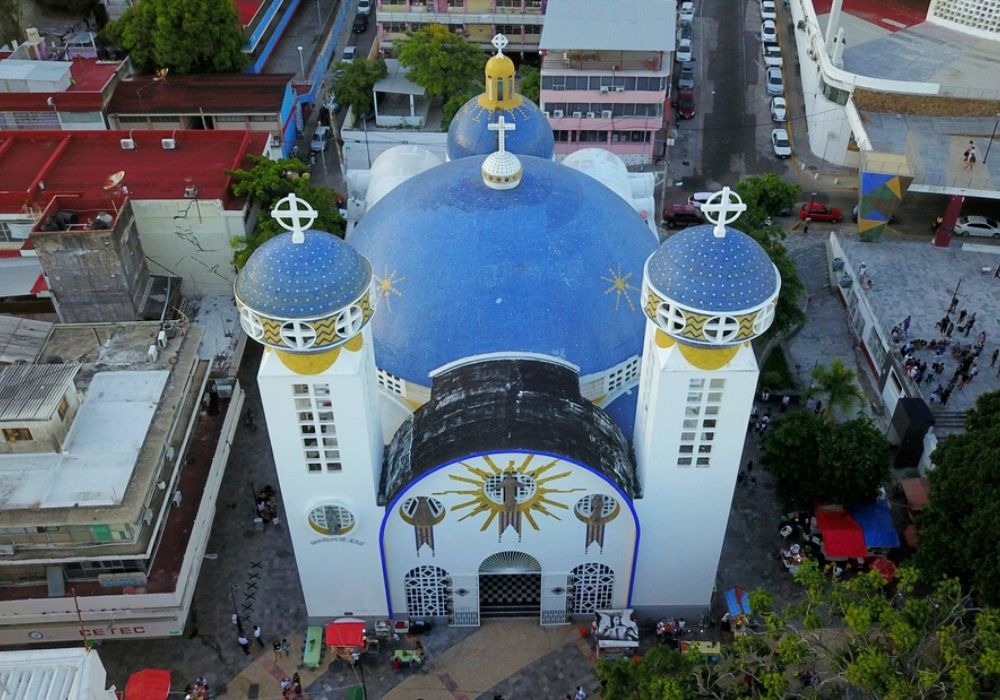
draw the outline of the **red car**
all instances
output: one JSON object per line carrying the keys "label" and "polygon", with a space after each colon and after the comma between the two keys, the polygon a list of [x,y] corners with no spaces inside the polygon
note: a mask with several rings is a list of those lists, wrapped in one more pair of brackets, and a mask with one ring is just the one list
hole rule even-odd
{"label": "red car", "polygon": [[695,100],[693,91],[689,89],[681,89],[678,94],[678,100],[677,107],[679,116],[685,119],[689,119],[695,117]]}
{"label": "red car", "polygon": [[803,204],[799,211],[799,217],[802,221],[808,218],[815,222],[827,222],[838,223],[843,219],[841,211],[835,207],[830,207],[822,203],[813,201],[809,203]]}

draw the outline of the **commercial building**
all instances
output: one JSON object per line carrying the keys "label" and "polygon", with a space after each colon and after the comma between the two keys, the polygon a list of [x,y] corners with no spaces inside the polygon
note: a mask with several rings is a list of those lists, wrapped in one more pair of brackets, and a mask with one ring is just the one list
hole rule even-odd
{"label": "commercial building", "polygon": [[445,25],[468,41],[479,45],[485,50],[490,49],[490,41],[496,33],[504,34],[510,42],[508,49],[513,52],[537,52],[545,15],[546,0],[378,0],[376,7],[379,41],[384,48],[392,50],[394,41],[404,38],[407,32],[431,24]]}

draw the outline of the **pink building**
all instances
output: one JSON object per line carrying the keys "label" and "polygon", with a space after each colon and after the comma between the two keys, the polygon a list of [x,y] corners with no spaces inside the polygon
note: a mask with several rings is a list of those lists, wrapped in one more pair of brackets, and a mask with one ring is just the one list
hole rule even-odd
{"label": "pink building", "polygon": [[484,50],[492,50],[490,41],[496,33],[504,34],[509,41],[508,52],[537,51],[545,12],[546,0],[376,0],[376,16],[380,46],[390,50],[396,41],[405,37],[407,31],[415,31],[428,24],[443,24],[470,42],[479,44]]}
{"label": "pink building", "polygon": [[556,155],[566,155],[582,148],[601,147],[619,155],[626,164],[652,163],[657,133],[665,124],[676,28],[676,1],[669,0],[549,0],[540,45],[542,59],[540,105],[547,115],[554,133]]}

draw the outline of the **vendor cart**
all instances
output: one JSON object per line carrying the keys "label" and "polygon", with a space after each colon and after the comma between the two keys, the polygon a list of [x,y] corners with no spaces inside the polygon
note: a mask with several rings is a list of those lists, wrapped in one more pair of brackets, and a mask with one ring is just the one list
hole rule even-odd
{"label": "vendor cart", "polygon": [[591,632],[596,641],[597,653],[598,657],[610,655],[630,655],[638,649],[639,643],[638,626],[634,618],[634,612],[629,608],[619,610],[601,610],[595,611]]}

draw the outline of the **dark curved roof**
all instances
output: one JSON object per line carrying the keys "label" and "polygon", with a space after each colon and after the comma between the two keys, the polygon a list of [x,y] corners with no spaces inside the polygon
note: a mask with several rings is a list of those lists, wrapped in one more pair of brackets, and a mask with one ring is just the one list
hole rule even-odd
{"label": "dark curved roof", "polygon": [[578,373],[562,365],[538,360],[484,360],[460,366],[434,377],[431,399],[403,423],[386,449],[379,498],[381,504],[389,503],[403,488],[426,472],[469,455],[500,451],[530,451],[560,456],[598,470],[631,498],[639,496],[639,486],[628,442],[620,429],[606,412],[580,396]]}

